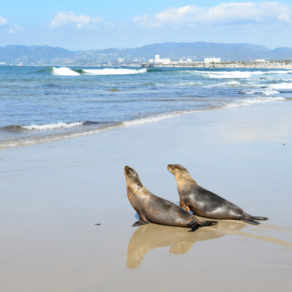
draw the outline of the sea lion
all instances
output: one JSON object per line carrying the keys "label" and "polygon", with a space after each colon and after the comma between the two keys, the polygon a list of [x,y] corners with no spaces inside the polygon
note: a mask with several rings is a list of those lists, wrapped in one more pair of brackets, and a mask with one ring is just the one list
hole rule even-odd
{"label": "sea lion", "polygon": [[125,176],[126,180],[127,191],[127,195],[131,204],[136,211],[140,219],[132,225],[134,227],[146,224],[150,222],[159,224],[164,225],[172,226],[185,227],[192,228],[192,232],[196,229],[201,226],[205,226],[214,225],[218,223],[215,221],[200,221],[193,215],[171,202],[163,199],[153,194],[146,189],[142,184],[139,177],[138,173],[132,168],[125,166],[124,171]]}
{"label": "sea lion", "polygon": [[176,177],[179,196],[180,196],[180,207],[188,211],[191,211],[195,214],[199,216],[206,217],[214,219],[224,219],[241,220],[247,223],[255,225],[261,224],[254,220],[269,220],[265,217],[255,216],[250,215],[245,212],[239,207],[234,204],[215,194],[201,187],[192,177],[186,168],[178,164],[170,164],[166,166],[170,172]]}

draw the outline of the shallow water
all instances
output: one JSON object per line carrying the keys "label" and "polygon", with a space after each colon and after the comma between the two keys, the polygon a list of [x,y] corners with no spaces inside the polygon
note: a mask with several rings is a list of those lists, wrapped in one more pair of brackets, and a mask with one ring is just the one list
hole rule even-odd
{"label": "shallow water", "polygon": [[143,68],[93,68],[15,67],[0,67],[0,147],[10,147],[64,139],[91,134],[114,127],[151,122],[172,117],[183,113],[227,107],[247,106],[254,103],[281,101],[291,97],[292,91],[292,70],[278,69],[245,69],[171,68],[149,69]]}

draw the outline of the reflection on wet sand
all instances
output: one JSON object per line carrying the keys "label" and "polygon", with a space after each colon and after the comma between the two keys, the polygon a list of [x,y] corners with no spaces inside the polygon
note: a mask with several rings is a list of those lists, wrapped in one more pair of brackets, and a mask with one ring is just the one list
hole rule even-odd
{"label": "reflection on wet sand", "polygon": [[226,235],[236,235],[260,240],[277,244],[288,247],[292,247],[291,243],[273,238],[240,231],[243,228],[247,226],[245,223],[224,220],[220,220],[218,225],[206,228],[200,228],[194,232],[188,232],[189,230],[184,228],[165,226],[154,224],[149,224],[141,226],[134,233],[131,238],[128,246],[127,259],[127,267],[133,269],[138,268],[147,252],[153,249],[161,247],[171,246],[169,252],[177,255],[184,254],[190,251],[194,243],[200,241],[210,240],[222,237]]}

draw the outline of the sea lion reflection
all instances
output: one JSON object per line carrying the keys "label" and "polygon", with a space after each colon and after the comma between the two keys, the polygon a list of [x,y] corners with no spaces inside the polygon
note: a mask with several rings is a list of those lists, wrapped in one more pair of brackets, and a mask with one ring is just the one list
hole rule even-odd
{"label": "sea lion reflection", "polygon": [[[128,246],[127,259],[127,267],[133,269],[138,268],[147,252],[153,249],[161,247],[171,246],[169,253],[175,254],[177,255],[184,254],[190,251],[195,242],[209,240],[222,237],[226,234],[220,232],[218,228],[215,226],[211,228],[200,228],[194,232],[190,232],[183,228],[159,225],[150,223],[139,227],[132,236]],[[243,228],[244,224],[229,223],[228,227],[234,230],[239,230]]]}

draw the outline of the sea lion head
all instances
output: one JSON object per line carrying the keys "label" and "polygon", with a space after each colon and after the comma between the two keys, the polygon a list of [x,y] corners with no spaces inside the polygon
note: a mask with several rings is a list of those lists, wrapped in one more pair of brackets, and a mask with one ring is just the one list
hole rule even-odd
{"label": "sea lion head", "polygon": [[125,166],[124,168],[124,172],[126,180],[127,187],[129,187],[134,190],[138,190],[138,189],[143,187],[142,182],[141,184],[140,178],[137,172],[132,168],[128,166]]}
{"label": "sea lion head", "polygon": [[177,181],[186,181],[193,182],[197,183],[195,181],[190,174],[186,168],[181,165],[177,164],[168,164],[167,167],[170,172],[176,177]]}

